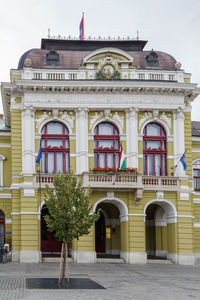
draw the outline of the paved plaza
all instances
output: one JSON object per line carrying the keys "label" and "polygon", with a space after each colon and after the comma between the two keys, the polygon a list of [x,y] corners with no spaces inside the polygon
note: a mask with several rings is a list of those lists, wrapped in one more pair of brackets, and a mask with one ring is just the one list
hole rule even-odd
{"label": "paved plaza", "polygon": [[60,299],[88,299],[125,299],[151,300],[164,299],[174,300],[195,299],[200,299],[200,264],[193,266],[186,266],[162,264],[133,265],[129,264],[109,264],[105,263],[89,264],[80,264],[70,263],[70,274],[71,278],[88,278],[93,280],[104,287],[106,289],[92,290],[83,290],[73,289],[69,290],[35,289],[26,289],[26,278],[54,278],[58,276],[59,272],[59,263],[53,263],[27,264],[10,263],[5,264],[0,264],[0,299],[6,300],[19,299],[43,300]]}

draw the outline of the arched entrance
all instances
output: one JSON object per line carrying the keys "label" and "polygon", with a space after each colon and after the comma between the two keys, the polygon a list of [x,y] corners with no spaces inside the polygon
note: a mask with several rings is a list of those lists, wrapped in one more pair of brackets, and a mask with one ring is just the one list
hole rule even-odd
{"label": "arched entrance", "polygon": [[41,210],[41,250],[42,254],[57,254],[61,252],[61,242],[57,241],[54,235],[54,233],[49,231],[47,227],[47,225],[45,221],[44,216],[48,214],[48,210],[44,204]]}
{"label": "arched entrance", "polygon": [[2,210],[0,210],[0,246],[4,244],[5,240],[5,216]]}
{"label": "arched entrance", "polygon": [[176,231],[177,215],[175,206],[168,201],[164,200],[163,201],[157,200],[153,200],[148,203],[145,207],[146,220],[146,250],[148,259],[167,259],[172,258],[173,254],[176,253]]}
{"label": "arched entrance", "polygon": [[121,247],[120,218],[120,214],[119,210],[116,206],[111,203],[108,203],[102,202],[98,204],[97,209],[100,208],[101,210],[100,217],[96,223],[95,226],[95,250],[97,254],[97,258],[103,258],[101,257],[110,258],[119,258],[120,256]]}

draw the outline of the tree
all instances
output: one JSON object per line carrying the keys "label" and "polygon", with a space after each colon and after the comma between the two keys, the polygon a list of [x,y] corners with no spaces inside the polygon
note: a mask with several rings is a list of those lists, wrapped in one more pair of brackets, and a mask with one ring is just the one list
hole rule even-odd
{"label": "tree", "polygon": [[54,176],[54,188],[52,189],[46,185],[45,196],[45,203],[48,210],[49,214],[44,217],[49,231],[54,232],[55,237],[62,242],[62,247],[60,265],[60,274],[59,283],[64,285],[65,281],[65,267],[67,263],[67,282],[69,285],[68,250],[68,242],[73,239],[77,239],[81,236],[89,234],[91,228],[95,221],[97,221],[99,217],[99,211],[91,214],[92,207],[89,203],[90,190],[82,187],[82,183],[72,174],[68,173],[64,175],[63,174]]}

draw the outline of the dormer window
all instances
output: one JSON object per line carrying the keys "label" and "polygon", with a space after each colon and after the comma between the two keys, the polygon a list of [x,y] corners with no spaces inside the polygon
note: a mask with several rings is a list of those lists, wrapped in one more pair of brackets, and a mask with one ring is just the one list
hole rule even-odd
{"label": "dormer window", "polygon": [[60,59],[59,54],[55,51],[54,50],[50,51],[50,52],[46,54],[46,63],[47,65],[51,65],[58,66],[60,63]]}
{"label": "dormer window", "polygon": [[146,57],[146,61],[148,66],[157,66],[159,65],[158,56],[156,52],[153,51],[149,53]]}

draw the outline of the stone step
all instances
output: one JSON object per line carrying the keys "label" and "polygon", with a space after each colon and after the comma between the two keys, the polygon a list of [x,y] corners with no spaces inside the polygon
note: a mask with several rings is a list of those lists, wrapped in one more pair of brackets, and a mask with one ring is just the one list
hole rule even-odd
{"label": "stone step", "polygon": [[[60,257],[43,257],[42,260],[43,263],[60,263]],[[69,257],[68,260],[68,262],[73,262],[73,259]]]}
{"label": "stone step", "polygon": [[175,264],[171,261],[173,260],[165,259],[147,259],[147,263],[150,264]]}
{"label": "stone step", "polygon": [[97,258],[97,263],[125,263],[125,261],[121,258]]}

